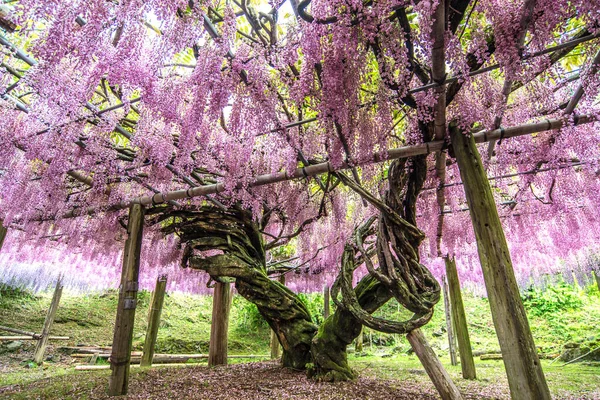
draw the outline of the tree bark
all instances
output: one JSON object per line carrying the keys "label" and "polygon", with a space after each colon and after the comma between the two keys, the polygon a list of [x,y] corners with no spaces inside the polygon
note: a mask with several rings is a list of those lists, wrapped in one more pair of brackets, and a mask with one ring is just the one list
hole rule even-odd
{"label": "tree bark", "polygon": [[[362,323],[350,313],[339,306],[334,313],[322,324],[312,342],[311,352],[313,361],[313,365],[309,372],[309,377],[313,377],[318,380],[331,382],[351,380],[356,379],[356,374],[348,365],[346,349],[349,344],[358,337],[362,330]],[[392,297],[387,288],[371,275],[366,275],[359,283],[355,289],[359,303],[366,311],[373,313]]]}
{"label": "tree bark", "polygon": [[140,257],[142,241],[144,220],[144,209],[140,204],[135,204],[130,207],[128,224],[127,228],[128,236],[125,245],[120,289],[112,349],[110,360],[112,370],[110,379],[108,392],[109,396],[127,395],[134,322],[137,299]]}
{"label": "tree bark", "polygon": [[479,255],[491,309],[494,324],[502,352],[512,399],[550,400],[551,396],[540,363],[525,311],[521,301],[509,251],[488,180],[472,135],[468,137],[460,132],[456,126],[450,125],[452,146],[455,154],[464,188],[476,237]]}
{"label": "tree bark", "polygon": [[594,269],[592,272],[594,278],[597,285],[598,290],[600,291],[600,276]]}
{"label": "tree bark", "polygon": [[450,303],[451,301],[451,313],[456,331],[456,335],[458,343],[462,374],[464,379],[476,379],[476,372],[468,330],[466,316],[463,303],[458,275],[455,260],[449,257],[445,257],[446,275],[448,280]]}
{"label": "tree bark", "polygon": [[280,355],[279,354],[280,344],[277,335],[275,331],[271,330],[270,349],[270,358],[273,360],[279,359]]}
{"label": "tree bark", "polygon": [[148,324],[141,362],[141,366],[146,367],[150,367],[152,365],[157,337],[164,300],[167,281],[167,276],[164,275],[157,278],[155,289],[152,298],[148,316]]}
{"label": "tree bark", "polygon": [[212,314],[211,331],[209,346],[208,366],[223,365],[227,365],[227,351],[228,331],[229,315],[231,300],[231,284],[227,283],[217,282],[214,289]]}
{"label": "tree bark", "polygon": [[42,332],[36,346],[34,354],[34,362],[39,365],[43,362],[45,351],[48,343],[50,331],[53,324],[60,300],[63,288],[62,283],[62,276],[60,276],[57,281],[50,306],[45,320]]}
{"label": "tree bark", "polygon": [[444,306],[449,346],[449,352],[451,363],[451,365],[455,366],[458,364],[456,355],[455,338],[453,327],[453,322],[451,313],[449,296],[448,287],[446,279],[446,276],[442,276],[442,287],[444,299]]}
{"label": "tree bark", "polygon": [[364,328],[362,328],[357,337],[355,340],[355,352],[360,353],[364,352],[363,351],[364,337]]}

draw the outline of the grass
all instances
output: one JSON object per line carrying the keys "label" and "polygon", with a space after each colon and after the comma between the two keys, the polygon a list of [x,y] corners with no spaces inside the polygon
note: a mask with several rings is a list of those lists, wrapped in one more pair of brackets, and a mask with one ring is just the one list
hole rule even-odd
{"label": "grass", "polygon": [[[600,324],[600,295],[596,287],[581,288],[559,283],[554,290],[525,292],[524,299],[533,335],[541,353],[557,355],[568,342],[597,343],[600,338],[597,328]],[[74,371],[70,357],[58,356],[38,367],[30,363],[34,342],[27,342],[17,353],[9,353],[0,343],[0,398],[85,398],[93,389],[106,384],[110,371]],[[63,294],[52,333],[72,337],[68,342],[52,342],[47,354],[58,355],[56,347],[64,345],[111,345],[117,298],[115,290],[104,293],[84,295]],[[211,301],[209,297],[171,293],[166,296],[157,343],[157,353],[207,353],[210,330]],[[365,353],[349,355],[351,365],[365,377],[406,382],[430,383],[415,355],[408,355],[410,347],[404,336],[382,334],[365,329]],[[449,365],[443,308],[438,307],[430,323],[422,329],[450,374],[461,388],[480,390],[504,399],[508,394],[503,363],[499,361],[481,361],[477,356],[476,363],[478,379],[474,382],[460,379],[460,366]],[[269,354],[269,329],[255,307],[236,295],[231,310],[229,344],[230,354]],[[599,398],[600,365],[591,363],[581,363],[562,366],[562,362],[543,360],[543,367],[553,394],[559,398]],[[33,294],[0,286],[0,319],[6,325],[32,331],[40,331],[52,293]],[[486,299],[464,293],[464,299],[473,350],[481,352],[492,352],[499,349]],[[140,292],[134,330],[134,350],[141,350],[145,334],[147,313],[151,295],[147,292]],[[321,320],[322,294],[302,296],[317,321]],[[392,320],[407,317],[395,304],[390,303],[378,311],[378,315]],[[132,371],[132,379],[143,380],[146,372],[135,367]]]}

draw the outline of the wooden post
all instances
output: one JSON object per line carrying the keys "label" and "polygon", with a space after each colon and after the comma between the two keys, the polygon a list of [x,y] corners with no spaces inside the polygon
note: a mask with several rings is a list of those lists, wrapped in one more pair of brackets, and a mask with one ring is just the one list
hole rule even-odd
{"label": "wooden post", "polygon": [[448,280],[449,292],[449,297],[451,304],[451,313],[457,338],[460,357],[462,374],[464,379],[476,379],[476,373],[467,324],[466,316],[463,303],[458,275],[455,260],[449,257],[444,257],[446,269],[446,276]]}
{"label": "wooden post", "polygon": [[58,279],[56,284],[51,303],[48,310],[45,320],[42,332],[36,346],[34,354],[34,362],[39,365],[43,363],[45,351],[48,343],[50,330],[51,330],[60,300],[63,288],[62,283],[62,274]]}
{"label": "wooden post", "polygon": [[451,124],[450,129],[453,150],[457,161],[476,237],[479,256],[488,295],[493,320],[501,348],[512,399],[550,400],[551,396],[539,359],[523,305],[521,301],[509,251],[490,186],[472,135],[466,136]]}
{"label": "wooden post", "polygon": [[7,233],[7,229],[3,226],[3,222],[4,221],[0,220],[0,251],[1,249]]}
{"label": "wooden post", "polygon": [[231,283],[226,283],[216,282],[213,295],[213,303],[211,329],[209,348],[208,366],[223,365],[227,365],[227,345],[228,331],[229,313],[231,301],[230,291]]}
{"label": "wooden post", "polygon": [[359,334],[355,340],[355,352],[358,353],[362,353],[363,351],[364,336],[363,331],[364,331],[364,327],[363,325]]}
{"label": "wooden post", "polygon": [[419,359],[442,399],[443,400],[454,400],[463,398],[458,389],[444,368],[433,350],[428,343],[424,335],[420,329],[416,329],[407,334],[407,338]]}
{"label": "wooden post", "polygon": [[323,315],[324,319],[327,319],[330,315],[330,290],[327,284],[325,284],[323,288],[324,304],[324,310]]}
{"label": "wooden post", "polygon": [[600,275],[594,270],[592,270],[592,273],[596,283],[599,291],[600,291]]}
{"label": "wooden post", "polygon": [[458,364],[456,354],[455,340],[455,336],[453,330],[453,324],[451,311],[450,306],[448,287],[446,279],[446,276],[442,276],[442,285],[444,300],[444,305],[446,321],[446,326],[448,335],[449,349],[450,361],[451,359],[451,365],[455,366]]}
{"label": "wooden post", "polygon": [[271,330],[271,338],[270,342],[271,354],[271,358],[272,360],[277,359],[279,359],[280,355],[279,354],[279,350],[280,344],[277,336],[275,332],[276,331]]}
{"label": "wooden post", "polygon": [[[271,337],[270,341],[271,351],[271,359],[279,359],[280,355],[279,356],[280,345],[278,337],[275,331],[271,330]],[[285,285],[285,275],[281,274],[278,279],[279,282],[283,285]]]}
{"label": "wooden post", "polygon": [[138,204],[132,204],[129,210],[129,217],[127,229],[128,237],[125,243],[123,258],[121,281],[112,348],[110,359],[111,374],[108,392],[109,396],[126,395],[128,390],[129,370],[130,364],[134,322],[137,297],[140,257],[143,233],[144,217],[144,208]]}
{"label": "wooden post", "polygon": [[150,307],[148,315],[148,325],[143,350],[143,354],[140,363],[142,367],[151,367],[154,354],[157,337],[165,294],[167,281],[167,275],[162,275],[157,278],[155,289],[153,293]]}

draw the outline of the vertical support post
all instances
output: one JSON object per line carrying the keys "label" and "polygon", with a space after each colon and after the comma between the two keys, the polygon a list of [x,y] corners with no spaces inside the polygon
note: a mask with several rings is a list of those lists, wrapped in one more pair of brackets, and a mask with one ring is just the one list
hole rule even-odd
{"label": "vertical support post", "polygon": [[227,365],[227,351],[228,331],[229,313],[231,301],[231,283],[216,282],[213,295],[213,303],[211,329],[209,348],[208,366],[223,365]]}
{"label": "vertical support post", "polygon": [[523,305],[521,301],[509,251],[490,186],[472,135],[468,137],[460,132],[456,126],[451,125],[450,130],[452,145],[459,169],[476,237],[479,256],[488,295],[492,316],[503,357],[512,400],[549,400],[551,396],[539,359]]}
{"label": "vertical support post", "polygon": [[476,379],[476,372],[469,335],[466,317],[455,260],[449,257],[444,257],[446,269],[446,276],[448,280],[451,315],[453,320],[458,344],[461,363],[462,374],[464,379]]}
{"label": "vertical support post", "polygon": [[45,320],[42,332],[36,346],[34,354],[34,362],[40,366],[43,362],[45,351],[48,343],[50,331],[53,324],[60,300],[63,288],[62,283],[62,275],[58,278],[51,302]]}
{"label": "vertical support post", "polygon": [[407,334],[407,338],[413,349],[433,383],[442,399],[443,400],[455,400],[463,398],[460,392],[441,363],[433,350],[428,343],[424,335],[420,329],[415,329]]}
{"label": "vertical support post", "polygon": [[600,275],[594,270],[592,270],[592,273],[596,283],[599,291],[600,291]]}
{"label": "vertical support post", "polygon": [[144,216],[144,208],[138,204],[130,205],[127,230],[128,236],[124,247],[121,280],[112,348],[110,359],[111,374],[109,385],[108,396],[127,395],[135,313],[137,298],[140,257],[143,234]]}
{"label": "vertical support post", "polygon": [[[271,359],[279,359],[279,355],[280,345],[278,337],[275,331],[271,330],[271,339],[270,343],[271,349]],[[285,276],[286,275],[283,274],[279,275],[278,281],[283,285],[285,285]]]}
{"label": "vertical support post", "polygon": [[361,353],[363,352],[364,336],[363,332],[364,328],[364,326],[362,326],[360,331],[359,334],[355,340],[355,352],[357,353]]}
{"label": "vertical support post", "polygon": [[324,310],[323,315],[324,319],[327,319],[330,315],[330,291],[329,287],[326,283],[323,288],[324,306]]}
{"label": "vertical support post", "polygon": [[1,249],[7,233],[7,228],[4,227],[3,222],[4,221],[0,220],[0,251]]}
{"label": "vertical support post", "polygon": [[148,325],[140,365],[142,367],[150,367],[152,363],[157,337],[165,294],[167,281],[167,275],[162,275],[157,278],[155,289],[153,293],[150,307],[148,315]]}
{"label": "vertical support post", "polygon": [[451,311],[450,306],[448,287],[446,276],[442,276],[442,286],[444,301],[444,306],[446,322],[446,326],[448,335],[449,348],[449,352],[451,363],[451,365],[455,366],[458,364],[457,359],[455,341],[455,337],[453,329],[453,324]]}
{"label": "vertical support post", "polygon": [[270,349],[271,347],[271,358],[272,360],[279,359],[280,356],[279,353],[280,344],[276,334],[275,331],[271,330]]}

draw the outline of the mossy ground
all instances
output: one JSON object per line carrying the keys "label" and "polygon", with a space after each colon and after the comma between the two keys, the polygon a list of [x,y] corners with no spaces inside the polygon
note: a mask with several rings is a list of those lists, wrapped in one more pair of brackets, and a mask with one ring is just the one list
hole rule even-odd
{"label": "mossy ground", "polygon": [[[94,398],[106,385],[109,371],[75,371],[69,356],[57,356],[57,346],[82,344],[107,346],[111,343],[117,295],[113,291],[91,295],[63,295],[52,334],[71,336],[68,342],[52,342],[47,354],[50,358],[41,368],[30,364],[34,342],[25,342],[17,352],[8,352],[4,345],[0,345],[0,398]],[[560,291],[524,295],[534,338],[542,353],[549,355],[559,354],[567,343],[594,343],[600,339],[600,294],[595,286],[582,288],[564,285]],[[349,362],[362,378],[374,381],[392,382],[399,387],[415,384],[429,394],[431,385],[417,358],[410,354],[408,342],[402,337],[365,330],[364,353],[349,355]],[[156,351],[168,353],[207,353],[210,328],[211,298],[173,293],[166,297]],[[476,357],[477,381],[460,380],[460,366],[451,366],[448,359],[443,310],[439,305],[432,321],[423,329],[429,341],[460,388],[469,393],[478,393],[484,398],[507,398],[508,393],[502,361],[483,361]],[[555,398],[586,399],[600,399],[600,366],[596,363],[585,362],[563,366],[563,361],[543,360],[543,368]],[[233,302],[230,326],[230,354],[269,354],[269,329],[253,306],[236,295]],[[40,331],[52,293],[36,295],[2,288],[0,292],[0,324],[33,331]],[[491,352],[499,349],[486,299],[464,294],[473,351],[478,352]],[[143,344],[150,293],[141,292],[134,332],[134,349],[140,350]],[[316,319],[321,319],[322,296],[318,295],[302,296]],[[150,372],[133,368],[132,381],[144,388]],[[378,312],[382,316],[397,318],[404,315],[392,302]],[[173,385],[178,386],[177,374],[165,373],[173,378]],[[198,368],[194,374],[204,374],[202,367],[187,367],[168,368]],[[544,297],[544,307],[540,307],[540,297]],[[247,360],[232,360],[239,363]]]}

